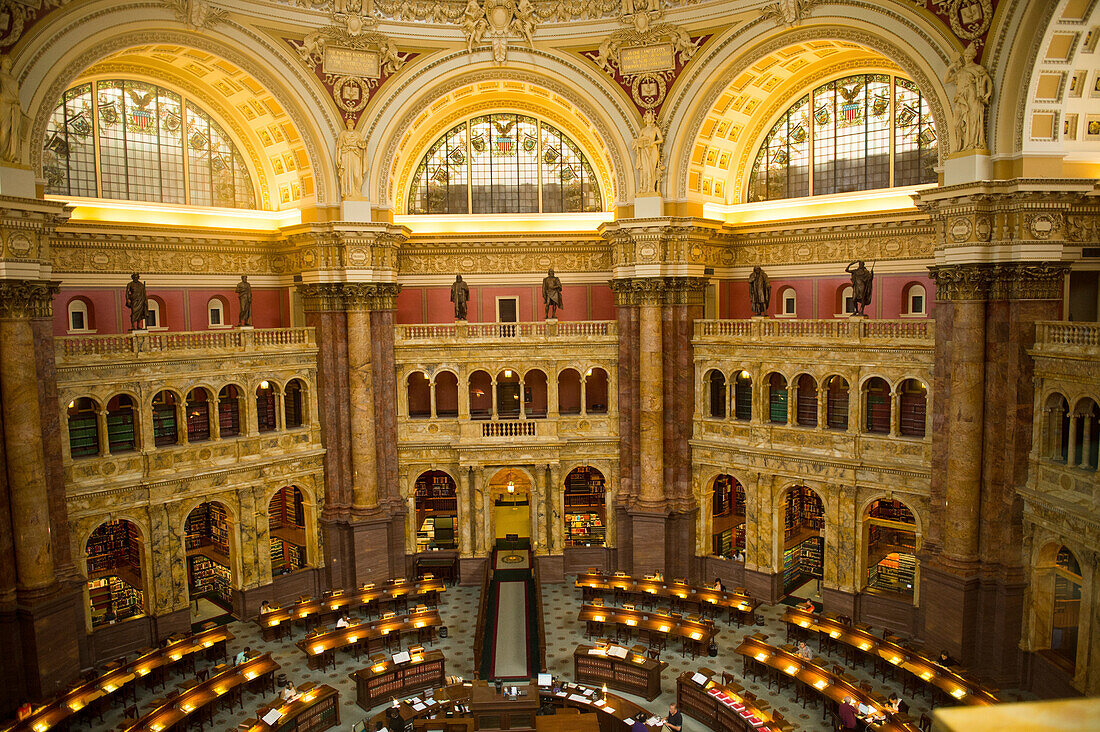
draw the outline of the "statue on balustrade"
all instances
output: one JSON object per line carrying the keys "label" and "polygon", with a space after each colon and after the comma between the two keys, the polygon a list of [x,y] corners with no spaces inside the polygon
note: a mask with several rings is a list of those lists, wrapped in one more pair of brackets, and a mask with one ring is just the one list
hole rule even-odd
{"label": "statue on balustrade", "polygon": [[125,304],[130,309],[131,330],[137,330],[143,329],[147,313],[148,304],[145,284],[139,280],[139,274],[135,273],[131,275],[131,282],[127,285],[125,293]]}
{"label": "statue on balustrade", "polygon": [[556,319],[557,309],[563,308],[562,291],[562,285],[560,280],[554,273],[553,268],[549,268],[547,276],[543,279],[542,288],[542,294],[545,305],[545,315],[546,319]]}
{"label": "statue on balustrade", "polygon": [[749,291],[751,308],[754,316],[764,316],[770,304],[771,290],[770,280],[759,265],[754,267],[749,279]]}
{"label": "statue on balustrade", "polygon": [[467,305],[469,297],[469,288],[466,282],[463,280],[461,275],[456,275],[456,281],[451,285],[450,295],[450,299],[454,304],[454,309],[455,319],[463,321],[467,320]]}
{"label": "statue on balustrade", "polygon": [[853,292],[854,316],[866,317],[865,310],[871,299],[873,280],[873,265],[871,271],[867,269],[863,260],[850,262],[845,271],[851,274],[851,284]]}
{"label": "statue on balustrade", "polygon": [[247,281],[247,275],[242,275],[241,280],[236,287],[236,292],[239,302],[239,326],[252,326],[252,291],[251,286]]}

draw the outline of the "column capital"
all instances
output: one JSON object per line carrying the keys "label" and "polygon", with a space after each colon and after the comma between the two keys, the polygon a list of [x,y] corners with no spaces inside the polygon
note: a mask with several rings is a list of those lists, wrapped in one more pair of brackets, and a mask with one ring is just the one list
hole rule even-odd
{"label": "column capital", "polygon": [[12,280],[0,279],[0,319],[32,319],[52,317],[52,302],[55,295],[59,292],[60,282],[43,280]]}
{"label": "column capital", "polygon": [[708,278],[704,277],[639,277],[611,280],[610,285],[614,295],[616,306],[661,305],[702,305]]}
{"label": "column capital", "polygon": [[340,282],[338,283],[300,283],[297,287],[303,301],[304,311],[309,312],[333,312],[391,310],[395,307],[396,298],[401,289],[401,285],[393,283]]}
{"label": "column capital", "polygon": [[954,264],[929,267],[930,275],[936,284],[936,298],[938,302],[988,300],[1060,300],[1063,295],[1064,278],[1069,271],[1069,267],[1066,263],[1037,261],[990,264]]}

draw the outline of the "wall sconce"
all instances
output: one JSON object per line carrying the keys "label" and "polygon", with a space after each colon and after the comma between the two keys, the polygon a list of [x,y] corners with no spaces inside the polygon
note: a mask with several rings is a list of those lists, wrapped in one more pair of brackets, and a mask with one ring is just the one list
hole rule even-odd
{"label": "wall sconce", "polygon": [[510,479],[507,485],[507,490],[509,494],[514,494],[515,492],[515,485],[513,481],[511,480]]}

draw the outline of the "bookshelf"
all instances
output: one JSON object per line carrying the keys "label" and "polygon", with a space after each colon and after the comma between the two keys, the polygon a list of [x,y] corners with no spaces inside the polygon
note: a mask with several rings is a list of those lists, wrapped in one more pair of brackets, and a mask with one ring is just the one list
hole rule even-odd
{"label": "bookshelf", "polygon": [[566,513],[565,522],[567,546],[601,546],[605,543],[606,535],[606,528],[599,513],[593,512]]}
{"label": "bookshelf", "polygon": [[[210,437],[209,402],[204,398],[206,393],[202,392],[202,398],[199,402],[189,400],[186,407],[187,411],[186,423],[189,442],[207,441]],[[192,396],[196,396],[193,391]]]}
{"label": "bookshelf", "polygon": [[783,564],[783,582],[784,592],[789,592],[811,578],[823,579],[823,537],[812,535],[805,538],[784,551]]}
{"label": "bookshelf", "polygon": [[785,496],[783,517],[784,523],[784,539],[786,544],[806,532],[815,532],[824,530],[824,509],[820,498],[811,490],[804,486],[795,486],[789,490]]}
{"label": "bookshelf", "polygon": [[[114,410],[108,411],[106,419],[109,451],[113,453],[135,449],[136,444],[133,408],[127,404],[120,406]],[[123,397],[115,397],[121,400]]]}
{"label": "bookshelf", "polygon": [[914,555],[893,552],[887,555],[869,569],[868,587],[906,594],[912,594],[915,581],[916,559]]}
{"label": "bookshelf", "polygon": [[99,454],[99,440],[96,414],[89,400],[82,398],[75,407],[70,408],[68,422],[70,446],[70,455],[75,458]]}
{"label": "bookshelf", "polygon": [[86,545],[87,569],[89,577],[95,577],[119,568],[124,568],[140,576],[142,547],[140,535],[136,526],[126,520],[117,520],[103,524],[92,533]]}
{"label": "bookshelf", "polygon": [[203,552],[190,555],[188,559],[189,563],[191,592],[192,596],[207,595],[212,595],[226,603],[231,603],[230,582],[230,569],[212,558],[208,553]]}
{"label": "bookshelf", "polygon": [[302,686],[299,690],[308,692],[293,702],[286,704],[280,698],[268,703],[268,708],[282,709],[283,715],[272,726],[261,722],[251,727],[243,724],[239,729],[247,728],[251,732],[258,732],[262,730],[276,732],[319,732],[339,725],[339,692],[333,687],[326,685],[313,686],[311,684]]}
{"label": "bookshelf", "polygon": [[270,553],[273,572],[277,573],[284,570],[294,571],[305,566],[305,539],[303,495],[297,487],[287,486],[276,492],[269,505]]}
{"label": "bookshelf", "polygon": [[751,420],[752,410],[752,388],[751,379],[747,376],[740,374],[735,378],[734,393],[734,415],[737,420],[747,421]]}
{"label": "bookshelf", "polygon": [[571,471],[566,477],[564,495],[566,546],[572,547],[583,546],[603,546],[606,540],[605,501],[605,479],[599,471],[589,466],[582,466]]}
{"label": "bookshelf", "polygon": [[222,438],[234,437],[240,434],[239,405],[237,393],[234,387],[230,386],[225,388],[219,397],[218,414],[219,433]]}
{"label": "bookshelf", "polygon": [[274,390],[269,387],[267,388],[260,388],[257,393],[256,401],[257,417],[257,428],[259,432],[273,431],[276,427],[276,402]]}
{"label": "bookshelf", "polygon": [[456,537],[457,511],[457,492],[454,480],[446,472],[433,470],[425,472],[419,476],[414,486],[417,532],[418,551],[425,551],[431,549],[457,549]]}
{"label": "bookshelf", "polygon": [[446,682],[444,654],[438,650],[420,654],[422,660],[398,664],[389,659],[373,658],[371,666],[353,672],[350,677],[356,682],[357,694],[357,703],[366,710],[392,699],[404,697],[416,691],[443,686]]}
{"label": "bookshelf", "polygon": [[667,663],[635,655],[624,648],[618,647],[621,652],[625,652],[625,658],[618,658],[605,652],[593,653],[599,649],[581,644],[574,652],[574,678],[576,682],[584,684],[602,685],[642,697],[650,702],[661,694],[661,673],[667,667]]}
{"label": "bookshelf", "polygon": [[133,577],[125,579],[116,575],[110,575],[89,580],[88,585],[93,627],[106,623],[108,611],[112,611],[117,622],[143,613],[143,591],[132,585]]}
{"label": "bookshelf", "polygon": [[784,424],[787,422],[788,404],[788,392],[785,386],[781,387],[772,385],[769,390],[769,421],[773,423]]}

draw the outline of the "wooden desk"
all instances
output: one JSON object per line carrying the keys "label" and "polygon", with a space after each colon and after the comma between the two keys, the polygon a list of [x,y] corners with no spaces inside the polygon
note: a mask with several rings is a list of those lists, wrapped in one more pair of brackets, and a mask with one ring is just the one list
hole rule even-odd
{"label": "wooden desk", "polygon": [[520,693],[516,696],[507,696],[484,680],[473,681],[469,705],[470,713],[474,717],[475,728],[481,732],[496,730],[510,730],[514,732],[534,732],[536,714],[540,704],[539,690],[537,684],[533,683],[505,685],[509,688],[514,686]]}
{"label": "wooden desk", "polygon": [[[735,651],[743,657],[746,670],[750,664],[758,664],[786,675],[816,692],[835,704],[843,703],[844,697],[849,697],[857,704],[866,705],[880,712],[884,710],[884,701],[880,695],[864,692],[857,684],[834,675],[827,667],[827,661],[819,658],[811,661],[800,658],[795,654],[772,646],[755,636],[747,636]],[[882,724],[865,723],[866,729],[886,732],[918,732],[917,726],[888,717]]]}
{"label": "wooden desk", "polygon": [[185,660],[196,652],[210,652],[224,656],[227,642],[235,637],[226,627],[221,626],[193,634],[157,649],[151,649],[126,664],[106,671],[95,679],[76,686],[39,708],[27,720],[13,721],[0,728],[4,732],[39,732],[59,726],[71,717],[103,698],[118,693],[134,692],[130,684],[155,671],[168,668]]}
{"label": "wooden desk", "polygon": [[[693,679],[693,672],[685,672],[677,679],[677,704],[680,711],[697,719],[718,732],[733,731],[742,732],[781,732],[782,727],[773,720],[771,712],[759,708],[742,697],[736,690],[720,685],[708,676],[701,684]],[[762,722],[760,726],[754,725],[757,721]]]}
{"label": "wooden desk", "polygon": [[586,600],[602,592],[615,591],[642,597],[653,597],[669,601],[676,605],[691,605],[704,612],[710,608],[720,608],[728,610],[728,620],[751,625],[755,620],[754,612],[761,602],[746,594],[671,581],[634,578],[628,575],[589,572],[577,576],[575,586],[583,589]]}
{"label": "wooden desk", "polygon": [[349,675],[356,684],[358,705],[368,711],[381,703],[396,697],[403,697],[420,690],[442,686],[445,681],[445,659],[442,651],[430,651],[420,654],[413,655],[409,662],[398,664],[388,659],[356,671]]}
{"label": "wooden desk", "polygon": [[445,591],[445,585],[438,579],[432,577],[414,581],[405,580],[388,582],[381,585],[367,585],[355,590],[336,590],[320,597],[302,601],[283,608],[276,608],[260,615],[254,621],[262,631],[265,640],[275,640],[282,630],[281,625],[294,621],[305,621],[337,615],[376,601],[400,601],[423,597],[433,605],[437,593]]}
{"label": "wooden desk", "polygon": [[151,711],[126,730],[129,732],[159,732],[187,722],[189,717],[236,688],[271,675],[281,667],[272,658],[268,652],[236,666],[231,666],[209,678],[183,691],[175,697],[166,701]]}
{"label": "wooden desk", "polygon": [[303,638],[295,644],[307,657],[308,666],[313,670],[321,667],[324,654],[337,649],[382,638],[393,634],[400,635],[411,632],[429,633],[434,640],[434,628],[440,626],[442,622],[437,609],[432,608],[417,612],[351,625],[347,627],[326,631]]}
{"label": "wooden desk", "polygon": [[418,556],[415,561],[415,574],[419,579],[423,574],[428,573],[445,583],[453,585],[459,581],[459,560],[457,552],[430,552],[423,556]]}
{"label": "wooden desk", "polygon": [[689,646],[694,656],[704,653],[717,632],[712,621],[675,618],[668,614],[659,612],[653,613],[635,610],[586,604],[581,607],[578,620],[600,625],[609,623],[647,632],[652,643],[653,638],[679,637],[683,640],[682,655],[686,655]]}
{"label": "wooden desk", "polygon": [[[248,732],[267,732],[277,730],[281,732],[318,732],[339,725],[339,692],[329,685],[321,685],[304,691],[295,701],[284,703],[279,696],[260,709],[257,722],[248,728]],[[263,722],[263,718],[271,709],[278,709],[282,716],[272,725]]]}
{"label": "wooden desk", "polygon": [[822,634],[873,657],[877,663],[884,663],[905,670],[925,683],[934,687],[959,703],[971,705],[991,705],[1000,702],[994,694],[980,685],[936,663],[922,654],[881,638],[867,631],[844,624],[818,614],[792,608],[786,611],[782,618],[787,623],[788,631],[798,628]]}
{"label": "wooden desk", "polygon": [[594,713],[584,713],[580,714],[565,714],[545,715],[536,717],[536,732],[600,732],[599,717]]}
{"label": "wooden desk", "polygon": [[574,678],[577,682],[601,686],[605,684],[609,687],[639,696],[651,701],[661,694],[661,674],[668,664],[645,656],[632,653],[629,649],[618,645],[611,645],[604,649],[586,645],[579,645],[574,653]]}

